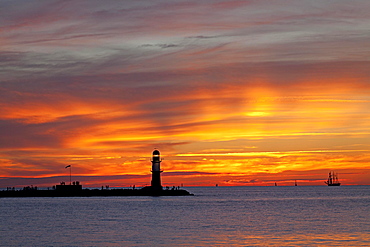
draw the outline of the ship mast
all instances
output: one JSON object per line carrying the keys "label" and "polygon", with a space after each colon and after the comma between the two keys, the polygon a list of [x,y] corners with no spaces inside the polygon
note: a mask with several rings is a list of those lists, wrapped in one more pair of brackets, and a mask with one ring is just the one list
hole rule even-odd
{"label": "ship mast", "polygon": [[328,184],[332,184],[333,182],[332,173],[330,172],[329,171]]}
{"label": "ship mast", "polygon": [[333,171],[333,183],[338,183],[338,178],[337,173],[336,175]]}

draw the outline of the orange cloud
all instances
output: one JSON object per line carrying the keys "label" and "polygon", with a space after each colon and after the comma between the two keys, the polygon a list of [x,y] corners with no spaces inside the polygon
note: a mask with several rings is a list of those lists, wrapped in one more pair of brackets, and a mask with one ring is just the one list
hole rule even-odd
{"label": "orange cloud", "polygon": [[[3,181],[19,184],[17,179],[43,183],[65,179],[65,166],[71,163],[75,175],[91,186],[103,182],[118,185],[146,184],[150,178],[150,153],[155,148],[160,149],[164,157],[164,181],[166,185],[182,182],[191,185],[268,185],[277,181],[288,186],[296,179],[302,184],[322,184],[328,170],[337,170],[344,184],[367,184],[370,143],[369,114],[370,105],[369,66],[365,45],[368,38],[364,33],[364,14],[345,11],[345,7],[329,4],[313,9],[307,4],[304,13],[294,5],[282,7],[280,3],[270,3],[267,9],[263,1],[199,2],[166,3],[145,1],[126,4],[124,8],[119,3],[89,4],[75,2],[31,5],[6,5],[7,18],[0,16],[1,29],[0,76],[0,176]],[[352,8],[361,10],[361,4]]]}

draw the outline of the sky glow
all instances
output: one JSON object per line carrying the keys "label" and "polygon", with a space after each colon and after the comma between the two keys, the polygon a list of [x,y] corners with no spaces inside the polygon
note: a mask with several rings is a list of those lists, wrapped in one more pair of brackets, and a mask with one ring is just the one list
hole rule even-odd
{"label": "sky glow", "polygon": [[141,186],[150,183],[150,157],[154,148],[158,148],[164,158],[163,165],[163,185],[272,185],[276,182],[282,185],[293,185],[295,180],[301,185],[323,185],[329,171],[337,171],[342,184],[370,184],[370,2],[366,0],[207,1],[35,1],[5,0],[0,3],[0,187],[37,185],[46,186],[68,180],[69,173],[64,166],[71,164],[74,176],[86,186],[129,186],[135,184]]}

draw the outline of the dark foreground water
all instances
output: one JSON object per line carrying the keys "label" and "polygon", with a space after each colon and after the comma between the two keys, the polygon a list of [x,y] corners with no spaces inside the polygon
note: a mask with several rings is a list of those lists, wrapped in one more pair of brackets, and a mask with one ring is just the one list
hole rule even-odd
{"label": "dark foreground water", "polygon": [[314,186],[279,187],[188,187],[187,190],[196,195],[192,197],[100,197],[82,198],[0,198],[0,246],[6,246],[320,246],[370,246],[370,186],[342,186],[338,187]]}

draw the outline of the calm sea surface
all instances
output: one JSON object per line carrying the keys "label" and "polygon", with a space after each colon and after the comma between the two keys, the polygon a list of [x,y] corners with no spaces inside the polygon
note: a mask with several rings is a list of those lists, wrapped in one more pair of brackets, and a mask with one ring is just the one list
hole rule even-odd
{"label": "calm sea surface", "polygon": [[125,197],[55,198],[0,198],[0,246],[6,246],[370,246],[370,186],[342,186],[338,187],[316,186],[306,186],[288,187],[278,186],[276,187],[190,187],[184,188],[196,195],[189,197]]}

